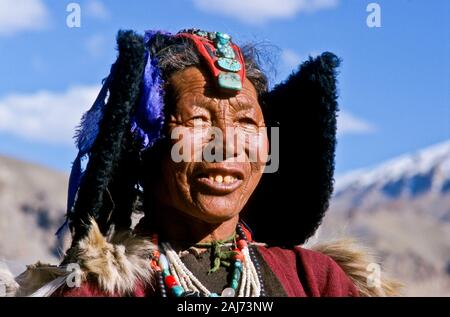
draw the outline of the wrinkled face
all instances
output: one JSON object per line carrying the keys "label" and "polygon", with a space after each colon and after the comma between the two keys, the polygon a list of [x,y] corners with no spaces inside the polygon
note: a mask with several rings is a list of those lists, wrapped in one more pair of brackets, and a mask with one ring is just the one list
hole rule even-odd
{"label": "wrinkled face", "polygon": [[[256,90],[250,81],[246,79],[240,94],[225,95],[218,90],[208,73],[196,67],[190,67],[173,75],[169,81],[173,98],[171,116],[167,118],[169,136],[176,131],[178,136],[173,139],[162,160],[162,175],[155,190],[160,204],[173,208],[189,216],[208,223],[220,223],[237,215],[245,205],[261,178],[268,150],[268,141],[262,112],[258,100]],[[173,148],[177,145],[183,144],[181,151],[184,158],[181,162],[173,159]],[[212,158],[206,159],[202,153],[214,154],[217,162],[210,162]],[[222,132],[221,138],[216,134]]]}

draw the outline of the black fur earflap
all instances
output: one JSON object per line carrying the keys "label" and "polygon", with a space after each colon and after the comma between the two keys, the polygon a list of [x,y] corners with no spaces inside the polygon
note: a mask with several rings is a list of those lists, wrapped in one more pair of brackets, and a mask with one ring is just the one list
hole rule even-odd
{"label": "black fur earflap", "polygon": [[89,218],[93,217],[99,224],[101,229],[106,230],[109,219],[114,208],[114,202],[105,203],[109,198],[109,186],[114,177],[118,176],[117,167],[119,161],[123,161],[128,149],[126,140],[129,130],[130,120],[140,93],[140,88],[145,61],[145,50],[143,37],[131,31],[120,31],[117,37],[119,55],[114,66],[114,72],[109,91],[110,95],[104,111],[98,135],[92,149],[89,154],[89,162],[79,188],[73,212],[70,216],[70,224],[73,234],[73,244],[84,236],[90,223]]}
{"label": "black fur earflap", "polygon": [[280,167],[278,172],[264,175],[254,194],[246,207],[244,218],[254,232],[255,239],[275,245],[290,246],[304,243],[317,229],[328,207],[333,188],[334,161],[336,141],[336,115],[338,108],[336,82],[336,69],[340,64],[340,60],[333,54],[327,52],[316,58],[311,58],[300,66],[299,70],[291,75],[286,81],[278,85],[261,100],[268,124],[278,123],[280,127]]}

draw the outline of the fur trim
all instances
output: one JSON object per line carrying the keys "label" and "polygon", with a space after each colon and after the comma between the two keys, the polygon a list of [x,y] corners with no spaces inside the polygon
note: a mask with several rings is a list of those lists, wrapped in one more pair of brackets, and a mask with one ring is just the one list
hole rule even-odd
{"label": "fur trim", "polygon": [[360,291],[360,295],[364,297],[393,296],[399,296],[403,285],[395,280],[390,278],[380,269],[379,273],[379,283],[370,282],[371,277],[376,278],[376,272],[373,270],[377,267],[372,264],[379,265],[372,253],[365,248],[358,245],[351,239],[344,239],[325,243],[321,243],[311,247],[310,249],[324,254],[330,257],[339,265]]}
{"label": "fur trim", "polygon": [[1,261],[0,264],[0,297],[10,297],[14,296],[17,291],[19,287],[19,285],[15,280],[13,275],[9,270],[6,265],[2,265]]}
{"label": "fur trim", "polygon": [[64,285],[65,281],[61,283],[55,281],[69,275],[74,270],[69,270],[70,264],[77,263],[80,268],[79,277],[81,282],[89,281],[95,282],[102,291],[112,294],[121,295],[127,295],[133,292],[138,282],[148,284],[152,283],[153,273],[149,264],[149,255],[156,247],[148,240],[135,236],[129,231],[118,233],[106,238],[102,235],[96,222],[91,220],[90,230],[85,237],[79,241],[75,247],[69,250],[62,266],[53,266],[40,263],[28,266],[26,271],[17,277],[16,281],[20,286],[19,290],[15,292],[15,296],[34,296],[38,293],[42,296],[50,296],[53,291],[54,285]]}
{"label": "fur trim", "polygon": [[86,237],[81,240],[65,259],[65,263],[78,263],[83,273],[82,280],[95,280],[100,288],[102,290],[112,294],[117,294],[124,295],[132,293],[138,281],[145,283],[151,283],[153,276],[153,272],[150,267],[149,262],[149,256],[156,247],[150,241],[133,235],[130,231],[123,232],[113,235],[110,239],[106,239],[101,233],[97,224],[93,219],[91,223],[90,229]]}

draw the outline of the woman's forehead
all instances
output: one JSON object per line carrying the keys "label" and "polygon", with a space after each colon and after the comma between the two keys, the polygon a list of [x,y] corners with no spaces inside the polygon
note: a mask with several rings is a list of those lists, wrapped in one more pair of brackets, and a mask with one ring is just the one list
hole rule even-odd
{"label": "woman's forehead", "polygon": [[197,67],[189,67],[172,75],[169,81],[173,92],[175,93],[177,100],[188,98],[188,99],[195,98],[198,100],[198,96],[203,96],[205,100],[208,99],[235,99],[244,106],[250,106],[253,104],[258,104],[258,99],[256,90],[252,83],[246,78],[241,91],[236,94],[232,94],[221,91],[217,86],[215,81],[207,71]]}

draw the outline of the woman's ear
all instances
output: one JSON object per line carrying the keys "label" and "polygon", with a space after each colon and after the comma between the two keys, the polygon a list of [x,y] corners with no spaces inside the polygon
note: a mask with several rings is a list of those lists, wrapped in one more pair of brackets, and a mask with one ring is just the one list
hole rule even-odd
{"label": "woman's ear", "polygon": [[333,189],[334,160],[336,143],[336,118],[338,109],[336,84],[337,68],[340,64],[340,59],[331,53],[327,52],[305,62],[285,81],[261,98],[264,114],[269,125],[277,124],[280,128],[280,169],[275,173],[264,175],[244,213],[245,218],[255,232],[256,239],[278,245],[296,245],[305,242],[315,231],[319,225],[328,206]]}

